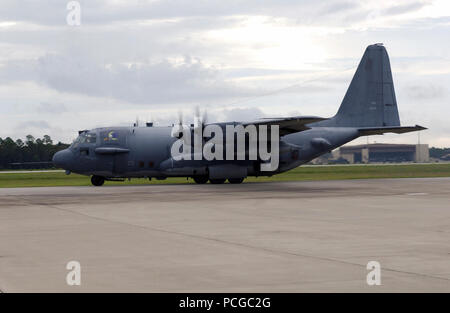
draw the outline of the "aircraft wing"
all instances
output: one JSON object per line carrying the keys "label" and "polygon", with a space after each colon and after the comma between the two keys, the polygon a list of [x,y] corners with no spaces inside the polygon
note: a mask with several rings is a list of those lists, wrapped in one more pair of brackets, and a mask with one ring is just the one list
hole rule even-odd
{"label": "aircraft wing", "polygon": [[260,126],[258,125],[279,125],[279,130],[280,136],[281,136],[310,129],[307,124],[318,122],[324,120],[328,120],[325,118],[314,116],[295,116],[297,117],[277,118],[262,118],[251,122],[247,122],[241,123],[245,126],[250,125]]}
{"label": "aircraft wing", "polygon": [[417,125],[413,126],[398,126],[376,127],[363,127],[358,129],[361,136],[376,135],[380,135],[386,133],[395,133],[399,134],[404,133],[416,131],[419,131],[427,129],[427,128]]}

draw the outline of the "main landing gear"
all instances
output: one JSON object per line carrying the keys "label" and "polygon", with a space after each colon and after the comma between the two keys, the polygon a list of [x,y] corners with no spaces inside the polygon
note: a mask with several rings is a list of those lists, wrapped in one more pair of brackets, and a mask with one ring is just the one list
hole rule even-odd
{"label": "main landing gear", "polygon": [[[209,180],[211,184],[221,184],[225,183],[226,179],[210,179],[206,176],[196,176],[192,179],[198,184],[206,184],[208,181]],[[228,181],[231,184],[239,184],[243,182],[244,180],[244,178],[229,178]]]}
{"label": "main landing gear", "polygon": [[234,184],[239,184],[243,182],[244,180],[244,178],[230,178],[228,179],[229,183]]}
{"label": "main landing gear", "polygon": [[226,179],[210,179],[210,183],[213,184],[222,184],[224,183]]}
{"label": "main landing gear", "polygon": [[[195,183],[200,184],[206,184],[209,180],[211,184],[221,184],[225,183],[226,179],[210,179],[206,176],[196,176],[192,178],[194,179]],[[101,186],[103,185],[105,181],[105,177],[94,175],[91,177],[91,181],[92,185],[97,186]],[[228,181],[231,184],[239,184],[243,182],[245,178],[229,178]],[[112,179],[107,179],[110,180],[114,180]]]}
{"label": "main landing gear", "polygon": [[95,186],[102,186],[104,184],[105,178],[101,176],[93,175],[91,178],[91,183]]}
{"label": "main landing gear", "polygon": [[193,177],[193,178],[195,182],[195,183],[200,184],[206,184],[208,181],[208,177],[206,176],[197,176]]}

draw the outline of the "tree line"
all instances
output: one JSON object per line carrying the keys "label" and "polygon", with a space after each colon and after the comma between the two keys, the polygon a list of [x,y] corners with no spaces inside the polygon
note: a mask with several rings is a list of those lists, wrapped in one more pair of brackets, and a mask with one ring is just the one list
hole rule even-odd
{"label": "tree line", "polygon": [[[14,140],[9,137],[2,139],[0,136],[0,169],[13,168],[29,168],[30,166],[20,163],[41,162],[51,162],[52,158],[55,153],[68,147],[70,145],[59,142],[54,144],[50,136],[44,134],[43,138],[36,138],[31,135],[27,135],[25,140],[20,139]],[[45,166],[45,164],[33,164],[32,168],[38,168],[51,166],[51,164]]]}

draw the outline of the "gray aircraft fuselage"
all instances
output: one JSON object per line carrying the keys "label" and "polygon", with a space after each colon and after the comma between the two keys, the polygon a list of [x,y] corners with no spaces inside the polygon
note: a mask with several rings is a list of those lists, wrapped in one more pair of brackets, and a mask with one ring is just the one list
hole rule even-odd
{"label": "gray aircraft fuselage", "polygon": [[[157,178],[185,176],[189,177],[197,175],[206,174],[208,167],[224,164],[230,164],[247,167],[248,176],[267,176],[286,171],[308,162],[317,157],[358,137],[359,133],[357,128],[328,127],[313,127],[308,130],[283,136],[280,139],[279,168],[273,172],[261,172],[258,166],[259,160],[227,161],[193,161],[173,161],[170,153],[172,144],[178,139],[171,136],[172,127],[112,127],[93,129],[80,135],[81,140],[77,140],[67,149],[57,153],[54,158],[54,163],[71,172],[87,175],[95,175],[114,178],[131,177],[153,177]],[[324,138],[331,145],[325,146],[314,143],[317,138]],[[92,142],[80,142],[85,135],[89,135],[96,140]],[[112,132],[118,138],[111,140],[108,136]],[[114,148],[124,149],[122,153],[114,153]],[[101,148],[112,149],[101,153]],[[186,169],[184,165],[190,165]]]}
{"label": "gray aircraft fuselage", "polygon": [[[92,176],[92,184],[99,185],[109,179],[145,177],[163,179],[167,177],[192,177],[198,183],[204,183],[209,180],[213,183],[222,183],[227,179],[233,183],[240,183],[248,176],[269,176],[290,170],[361,136],[390,133],[402,133],[426,129],[420,126],[401,127],[399,117],[389,59],[386,50],[381,44],[369,45],[366,50],[336,115],[328,119],[309,117],[278,118],[267,121],[261,119],[244,125],[276,125],[280,127],[279,148],[279,165],[277,169],[269,172],[260,170],[261,160],[191,160],[173,160],[171,153],[171,146],[178,138],[172,136],[172,127],[109,127],[80,132],[80,135],[69,148],[55,154],[53,160],[55,165],[63,168],[67,171]],[[240,123],[218,123],[223,129],[230,124],[235,125]]]}

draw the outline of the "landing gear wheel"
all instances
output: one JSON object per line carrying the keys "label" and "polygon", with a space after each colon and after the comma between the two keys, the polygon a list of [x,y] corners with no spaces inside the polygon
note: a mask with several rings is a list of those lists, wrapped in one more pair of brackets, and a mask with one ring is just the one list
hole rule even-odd
{"label": "landing gear wheel", "polygon": [[226,179],[210,179],[210,183],[213,184],[222,184],[224,183]]}
{"label": "landing gear wheel", "polygon": [[195,183],[200,184],[206,184],[208,181],[208,177],[204,176],[195,176],[194,178],[193,176],[193,181],[194,179]]}
{"label": "landing gear wheel", "polygon": [[230,178],[228,179],[229,183],[234,184],[239,184],[243,182],[244,180],[244,178]]}
{"label": "landing gear wheel", "polygon": [[93,175],[91,178],[91,183],[95,186],[102,186],[104,184],[105,178],[101,176]]}

